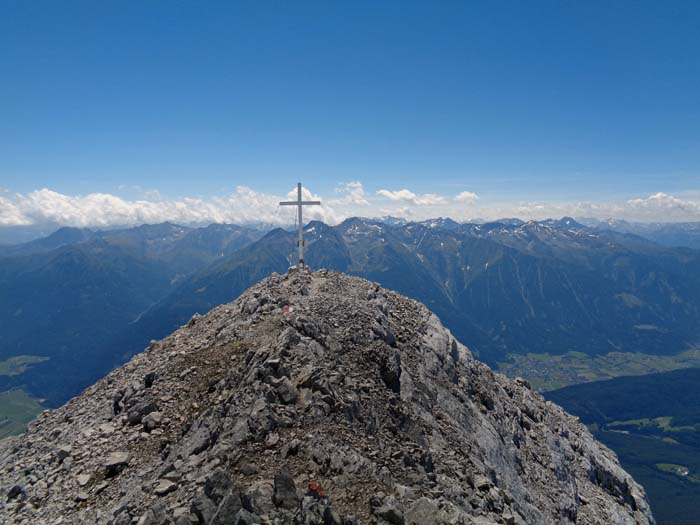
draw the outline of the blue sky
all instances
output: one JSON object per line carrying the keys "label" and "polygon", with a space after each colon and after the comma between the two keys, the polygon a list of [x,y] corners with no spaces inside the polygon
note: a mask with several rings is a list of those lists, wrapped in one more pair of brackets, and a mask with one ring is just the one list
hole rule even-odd
{"label": "blue sky", "polygon": [[619,1],[347,2],[128,2],[62,1],[4,1],[0,6],[0,193],[0,221],[33,193],[44,188],[68,198],[103,192],[130,202],[136,199],[178,201],[188,197],[209,200],[232,195],[240,185],[264,194],[284,194],[300,178],[319,196],[338,199],[338,185],[358,180],[374,211],[392,211],[391,206],[416,207],[419,199],[386,199],[379,190],[443,196],[450,206],[425,209],[425,213],[460,212],[453,197],[465,190],[479,195],[463,217],[520,210],[523,205],[538,204],[555,213],[578,201],[624,203],[660,194],[681,201],[692,219],[700,187],[700,9],[698,2]]}

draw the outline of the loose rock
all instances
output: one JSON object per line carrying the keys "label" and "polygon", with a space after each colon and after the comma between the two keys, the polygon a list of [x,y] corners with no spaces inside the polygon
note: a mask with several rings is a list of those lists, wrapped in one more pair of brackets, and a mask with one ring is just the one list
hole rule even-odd
{"label": "loose rock", "polygon": [[283,276],[275,274],[246,291],[241,297],[192,320],[162,341],[156,342],[62,407],[41,413],[24,436],[0,440],[0,522],[22,525],[247,525],[255,523],[311,525],[483,525],[488,524],[651,525],[653,521],[643,489],[622,469],[613,453],[597,442],[583,424],[534,392],[524,380],[511,381],[474,359],[425,306],[367,281],[328,271],[293,270]]}

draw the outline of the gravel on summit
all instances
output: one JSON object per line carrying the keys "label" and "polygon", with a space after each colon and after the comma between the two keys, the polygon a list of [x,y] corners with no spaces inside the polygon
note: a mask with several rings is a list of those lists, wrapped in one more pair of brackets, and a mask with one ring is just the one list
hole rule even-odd
{"label": "gravel on summit", "polygon": [[84,524],[130,525],[279,524],[331,525],[370,524],[653,524],[644,490],[621,468],[612,452],[596,441],[579,421],[531,390],[524,380],[509,380],[476,361],[426,307],[368,281],[334,272],[292,270],[286,275],[273,274],[232,302],[192,318],[186,326],[158,342],[60,408],[42,413],[24,435],[0,442],[0,523],[35,525]]}

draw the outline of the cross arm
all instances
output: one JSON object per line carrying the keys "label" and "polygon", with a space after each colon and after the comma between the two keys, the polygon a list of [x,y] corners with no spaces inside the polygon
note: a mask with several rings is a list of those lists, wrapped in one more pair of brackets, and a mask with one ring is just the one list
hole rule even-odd
{"label": "cross arm", "polygon": [[300,204],[303,205],[321,205],[321,201],[300,201],[302,202],[296,201],[283,201],[278,204],[281,205],[292,205],[296,206]]}

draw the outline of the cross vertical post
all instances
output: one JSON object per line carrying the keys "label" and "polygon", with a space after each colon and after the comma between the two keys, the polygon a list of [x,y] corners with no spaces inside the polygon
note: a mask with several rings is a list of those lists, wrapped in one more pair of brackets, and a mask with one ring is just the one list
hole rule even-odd
{"label": "cross vertical post", "polygon": [[304,261],[304,255],[303,226],[302,209],[304,205],[321,205],[321,201],[302,201],[302,185],[300,181],[297,185],[297,201],[283,201],[278,204],[281,206],[298,206],[298,250],[299,268],[303,268],[305,264]]}

